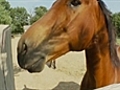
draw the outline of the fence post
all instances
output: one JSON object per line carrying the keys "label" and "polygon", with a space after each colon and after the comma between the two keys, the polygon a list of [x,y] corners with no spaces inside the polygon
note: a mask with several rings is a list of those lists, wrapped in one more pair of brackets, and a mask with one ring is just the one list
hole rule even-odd
{"label": "fence post", "polygon": [[14,79],[13,67],[12,58],[11,43],[11,31],[9,26],[7,25],[0,25],[0,90],[15,90]]}

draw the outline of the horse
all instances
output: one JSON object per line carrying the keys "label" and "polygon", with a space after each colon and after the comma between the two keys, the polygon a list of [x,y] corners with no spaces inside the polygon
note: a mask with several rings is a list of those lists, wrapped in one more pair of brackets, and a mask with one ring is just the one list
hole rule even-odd
{"label": "horse", "polygon": [[24,69],[29,71],[30,73],[34,73],[41,72],[44,68],[45,64],[49,61],[54,60],[70,51],[74,51],[79,52],[83,50],[85,50],[86,62],[86,72],[81,83],[81,90],[91,90],[112,84],[119,83],[120,83],[120,61],[117,55],[116,46],[116,37],[114,25],[112,23],[111,13],[107,8],[105,4],[102,0],[56,0],[53,4],[49,11],[41,18],[33,24],[31,26],[21,37],[18,43],[17,53],[18,63],[20,67]]}

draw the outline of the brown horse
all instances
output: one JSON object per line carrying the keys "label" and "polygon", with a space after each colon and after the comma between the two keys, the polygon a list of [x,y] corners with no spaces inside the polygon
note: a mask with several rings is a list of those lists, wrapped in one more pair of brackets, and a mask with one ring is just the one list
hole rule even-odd
{"label": "brown horse", "polygon": [[108,85],[120,82],[120,62],[117,55],[115,41],[116,37],[115,36],[115,31],[111,21],[111,13],[106,7],[102,0],[57,0],[53,5],[46,15],[45,15],[39,20],[33,24],[21,38],[18,44],[18,62],[21,68],[28,70],[30,72],[39,72],[43,70],[45,63],[51,60],[53,60],[70,51],[80,51],[85,50],[86,58],[86,66],[87,70],[84,76],[81,86],[81,90],[90,90]]}

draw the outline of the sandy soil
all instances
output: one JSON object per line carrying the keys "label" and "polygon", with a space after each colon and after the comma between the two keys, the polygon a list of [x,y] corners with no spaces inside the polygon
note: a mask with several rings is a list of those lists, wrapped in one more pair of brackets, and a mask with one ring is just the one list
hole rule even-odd
{"label": "sandy soil", "polygon": [[85,70],[85,61],[84,52],[72,52],[68,53],[65,55],[59,58],[58,58],[56,63],[57,69],[48,68],[46,65],[45,68],[41,73],[32,73],[32,74],[20,68],[19,67],[17,62],[16,53],[16,49],[19,38],[20,37],[17,37],[12,39],[12,44],[13,60],[14,70],[15,82],[16,90],[79,90],[80,86],[80,83],[84,74]]}

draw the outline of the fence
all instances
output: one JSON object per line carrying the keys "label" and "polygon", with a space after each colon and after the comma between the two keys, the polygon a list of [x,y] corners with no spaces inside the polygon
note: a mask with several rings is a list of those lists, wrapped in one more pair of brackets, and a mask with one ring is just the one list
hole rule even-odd
{"label": "fence", "polygon": [[13,66],[12,59],[11,44],[11,34],[10,27],[7,25],[0,25],[0,90],[15,90],[14,81]]}

